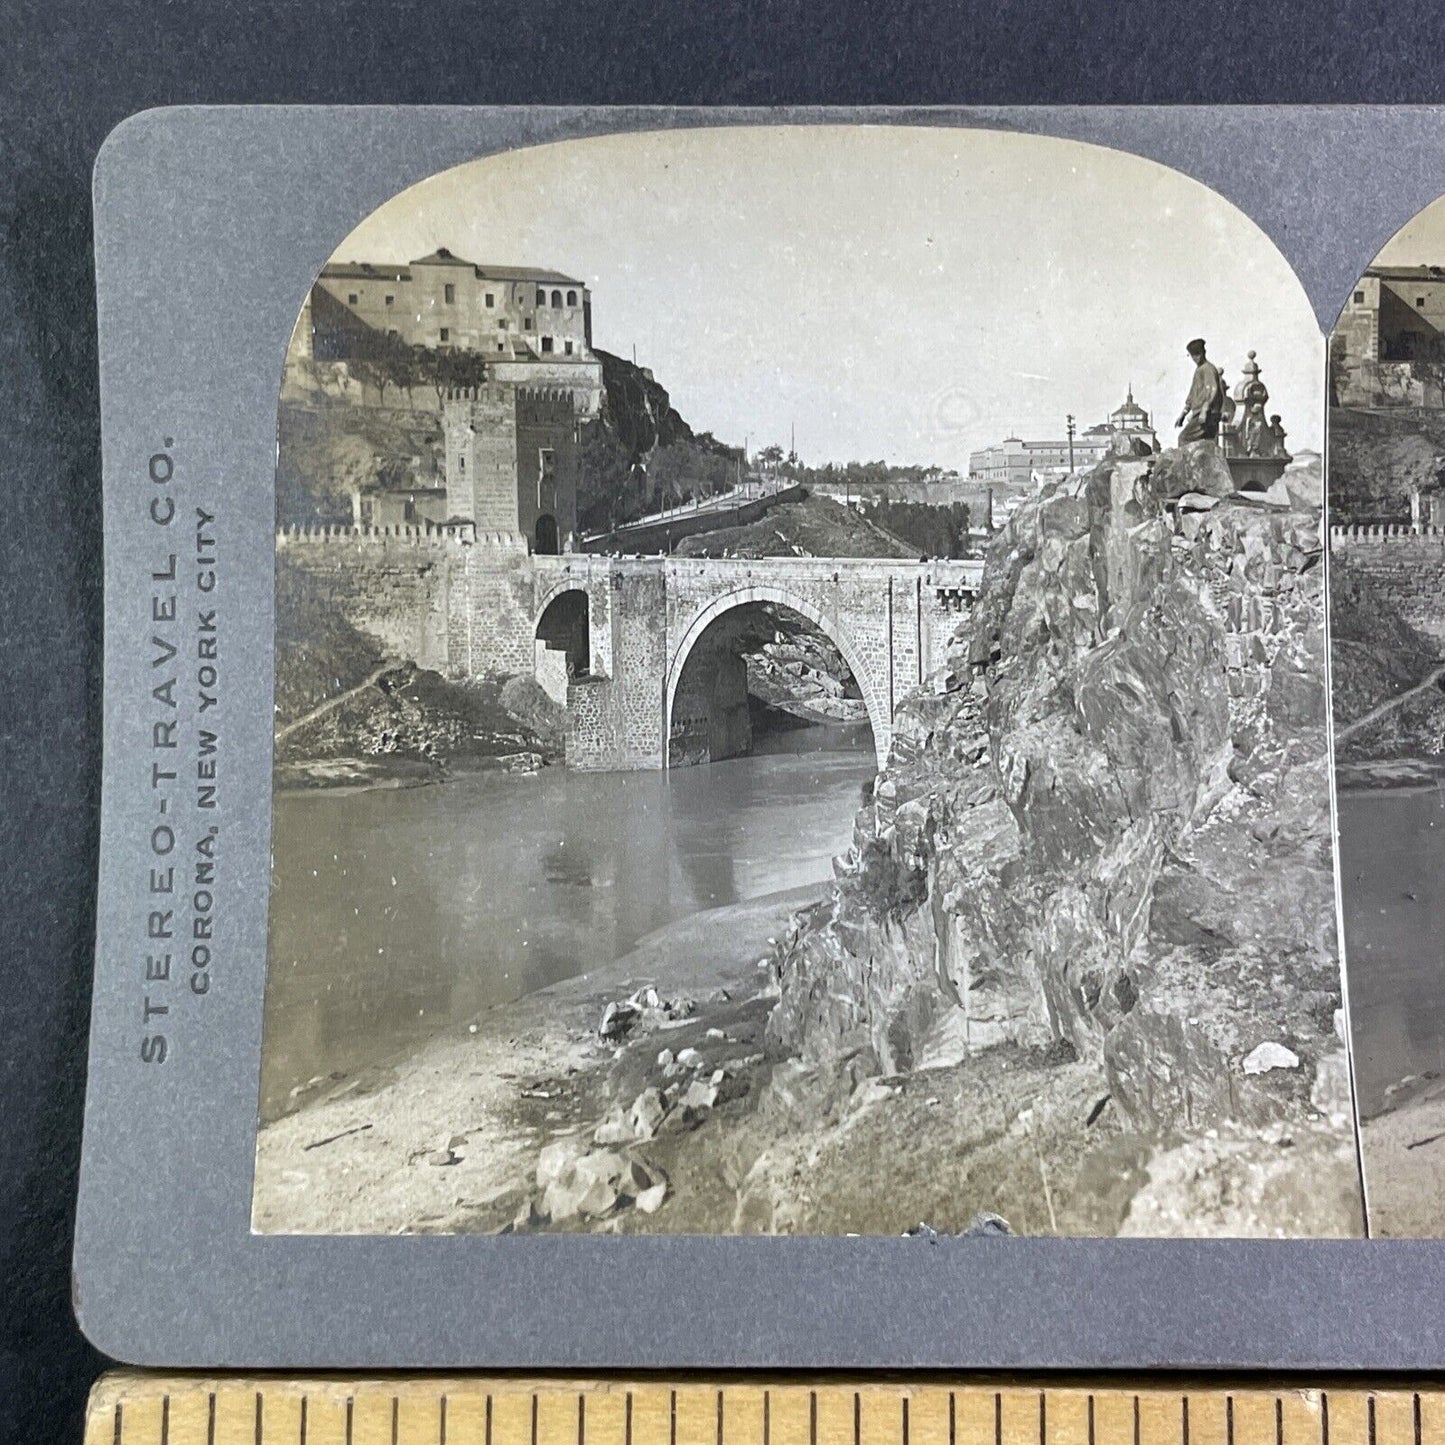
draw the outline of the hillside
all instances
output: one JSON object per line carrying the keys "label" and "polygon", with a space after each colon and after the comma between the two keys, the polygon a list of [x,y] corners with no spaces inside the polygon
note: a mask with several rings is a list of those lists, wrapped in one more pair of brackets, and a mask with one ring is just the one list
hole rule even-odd
{"label": "hillside", "polygon": [[[443,445],[441,422],[431,385],[416,385],[404,404],[384,405],[373,388],[358,386],[343,363],[309,363],[290,372],[278,410],[277,523],[282,526],[351,523],[350,491],[378,486],[439,486],[443,481]],[[582,530],[598,530],[634,519],[662,505],[732,484],[737,470],[737,453],[708,434],[696,434],[672,405],[668,392],[641,367],[601,351],[603,391],[599,418],[582,427],[578,509]],[[383,394],[399,404],[402,394],[395,386]]]}
{"label": "hillside", "polygon": [[[1150,460],[1108,460],[1079,481],[1053,484],[1017,512],[988,554],[982,593],[953,665],[954,691],[904,700],[895,718],[894,752],[858,825],[833,898],[804,918],[780,949],[780,1000],[768,1027],[773,1045],[830,1075],[904,1077],[953,1037],[976,1072],[1011,1064],[1036,1080],[1029,1136],[1048,1165],[1057,1228],[1109,1232],[1288,1233],[1352,1233],[1360,1226],[1344,1056],[1333,1020],[1341,1002],[1333,916],[1319,512],[1303,505],[1275,508],[1235,495],[1222,463],[1166,453]],[[959,1205],[1011,1213],[1019,1202],[961,1160],[973,1197]],[[1098,1179],[1119,1179],[1118,1214],[1100,1216]],[[1264,1044],[1289,1063],[1262,1072],[1245,1062]],[[1079,1080],[1057,1107],[1049,1078]],[[1261,1193],[1235,1193],[1242,1178],[1270,1181]],[[1079,1095],[1101,1100],[1083,1121]],[[1185,492],[1188,510],[1164,507]]]}
{"label": "hillside", "polygon": [[677,544],[678,555],[709,557],[735,556],[756,558],[786,556],[888,557],[917,559],[918,550],[848,507],[828,499],[810,496],[799,502],[783,503],[754,523],[738,527],[727,527],[689,537]]}
{"label": "hillside", "polygon": [[1445,411],[1410,409],[1368,412],[1334,406],[1329,413],[1330,437],[1329,507],[1331,524],[1407,521],[1410,516],[1410,493],[1413,486],[1438,484],[1445,479]]}

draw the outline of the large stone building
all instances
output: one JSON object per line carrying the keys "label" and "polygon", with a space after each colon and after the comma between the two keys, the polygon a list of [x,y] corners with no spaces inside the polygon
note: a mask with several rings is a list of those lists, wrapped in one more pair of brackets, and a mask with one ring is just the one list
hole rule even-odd
{"label": "large stone building", "polygon": [[530,550],[547,555],[570,549],[576,528],[577,449],[581,424],[597,416],[601,400],[601,364],[591,347],[591,295],[584,283],[553,270],[473,264],[443,248],[408,264],[344,263],[324,267],[298,322],[292,348],[313,362],[343,364],[364,354],[379,333],[410,346],[475,353],[486,362],[482,384],[450,393],[443,402],[444,474],[437,485],[369,486],[352,494],[353,520],[357,526],[383,529],[471,524],[478,532],[523,539]]}
{"label": "large stone building", "polygon": [[1077,434],[1071,443],[1068,439],[1028,440],[1012,436],[993,446],[970,454],[969,479],[972,483],[997,487],[1027,487],[1037,480],[1067,474],[1071,467],[1076,470],[1091,467],[1113,450],[1117,437],[1138,439],[1152,449],[1157,439],[1149,414],[1134,401],[1131,385],[1125,400],[1106,420]]}
{"label": "large stone building", "polygon": [[475,351],[497,359],[588,358],[591,352],[591,297],[584,282],[549,269],[472,263],[443,248],[408,264],[347,262],[324,266],[309,296],[311,354],[318,360],[344,360],[355,353],[359,337],[382,332],[406,344]]}
{"label": "large stone building", "polygon": [[1438,364],[1445,363],[1445,267],[1421,265],[1404,267],[1372,267],[1361,277],[1342,311],[1331,338],[1331,380],[1336,401],[1345,405],[1445,405],[1445,384]]}

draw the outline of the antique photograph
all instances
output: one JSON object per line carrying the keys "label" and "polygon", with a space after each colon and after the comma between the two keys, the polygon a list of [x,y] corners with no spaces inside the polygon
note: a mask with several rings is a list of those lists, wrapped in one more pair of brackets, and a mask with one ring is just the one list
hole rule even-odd
{"label": "antique photograph", "polygon": [[[301,307],[278,384],[272,886],[252,1228],[288,1234],[831,1234],[1344,1237],[1364,1232],[1335,900],[1325,623],[1325,344],[1306,293],[1267,234],[1215,191],[1157,163],[1094,145],[994,130],[759,124],[564,141],[479,159],[402,190],[338,241]],[[1443,1139],[1438,1018],[1423,974],[1434,915],[1425,848],[1441,799],[1427,755],[1442,750],[1445,535],[1432,522],[1445,403],[1443,233],[1362,279],[1329,351],[1333,469],[1334,680],[1346,886],[1391,900],[1351,935],[1349,980],[1364,1113],[1413,1110],[1411,1132]]]}
{"label": "antique photograph", "polygon": [[1391,239],[1356,283],[1329,341],[1329,476],[1331,662],[1342,908],[1363,1169],[1372,1233],[1386,1237],[1439,1236],[1445,1232],[1445,1005],[1439,979],[1445,924],[1445,565],[1445,202],[1423,210]]}

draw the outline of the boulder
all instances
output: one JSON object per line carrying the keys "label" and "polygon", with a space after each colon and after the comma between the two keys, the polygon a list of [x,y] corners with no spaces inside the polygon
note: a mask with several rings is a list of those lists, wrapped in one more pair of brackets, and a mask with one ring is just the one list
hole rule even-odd
{"label": "boulder", "polygon": [[636,1160],[622,1153],[610,1150],[599,1150],[573,1157],[569,1168],[552,1178],[543,1193],[542,1210],[554,1222],[575,1217],[600,1218],[611,1212],[626,1200],[636,1199],[641,1192],[655,1183],[650,1173]]}
{"label": "boulder", "polygon": [[659,1090],[655,1087],[649,1087],[641,1092],[634,1101],[629,1112],[629,1125],[633,1137],[641,1142],[651,1139],[661,1126],[666,1113],[666,1108]]}
{"label": "boulder", "polygon": [[1177,498],[1190,492],[1219,497],[1227,496],[1237,491],[1227,463],[1218,447],[1212,442],[1198,442],[1165,452],[1155,458],[1150,480],[1153,494],[1160,499]]}
{"label": "boulder", "polygon": [[1297,1069],[1300,1065],[1299,1056],[1286,1046],[1274,1041],[1266,1041],[1258,1045],[1244,1058],[1242,1066],[1244,1073],[1252,1075],[1265,1073],[1278,1069]]}

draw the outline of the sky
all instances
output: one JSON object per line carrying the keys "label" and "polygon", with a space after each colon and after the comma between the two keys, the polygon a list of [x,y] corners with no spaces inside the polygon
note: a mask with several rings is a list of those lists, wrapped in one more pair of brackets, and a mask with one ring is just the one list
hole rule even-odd
{"label": "sky", "polygon": [[1373,264],[1388,265],[1445,265],[1445,197],[1420,211],[1409,221],[1382,247]]}
{"label": "sky", "polygon": [[1232,385],[1253,349],[1294,450],[1318,448],[1322,431],[1323,341],[1304,292],[1273,243],[1236,208],[1199,183],[1154,162],[1078,142],[989,131],[897,126],[752,126],[637,134],[561,142],[468,163],[420,182],[379,208],[337,247],[333,260],[408,261],[443,246],[472,262],[552,267],[592,287],[594,345],[650,367],[686,421],[731,443],[787,445],[792,427],[805,463],[872,459],[966,469],[969,452],[1010,436],[1061,438],[1068,412],[1082,429],[1106,418],[1131,386],[1169,443],[1193,371],[1184,343],[1201,335]]}

